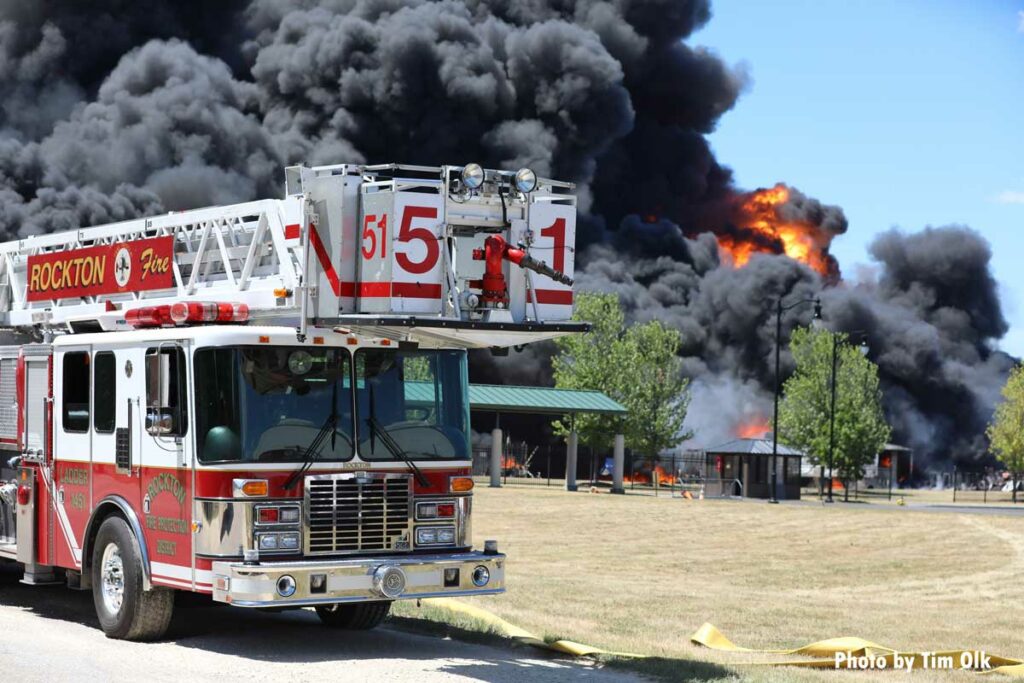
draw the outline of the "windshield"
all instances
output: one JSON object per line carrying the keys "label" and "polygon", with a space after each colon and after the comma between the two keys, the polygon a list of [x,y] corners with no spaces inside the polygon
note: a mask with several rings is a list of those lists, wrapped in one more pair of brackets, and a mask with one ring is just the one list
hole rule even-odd
{"label": "windshield", "polygon": [[197,454],[200,462],[300,462],[335,408],[337,412],[334,434],[323,440],[317,458],[322,461],[348,460],[353,457],[350,357],[345,349],[317,347],[243,346],[197,349],[194,359],[196,391]]}
{"label": "windshield", "polygon": [[383,431],[392,438],[395,445],[413,459],[470,459],[468,438],[469,408],[467,392],[468,380],[466,353],[462,351],[403,351],[380,349],[359,349],[355,355],[357,422],[360,457],[366,461],[395,460],[396,456],[378,433]]}

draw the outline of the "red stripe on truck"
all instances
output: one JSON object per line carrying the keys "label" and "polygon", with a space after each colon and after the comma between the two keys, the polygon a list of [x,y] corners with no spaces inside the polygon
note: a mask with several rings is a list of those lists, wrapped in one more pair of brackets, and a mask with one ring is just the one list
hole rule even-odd
{"label": "red stripe on truck", "polygon": [[573,305],[573,290],[567,290],[537,289],[527,292],[527,302],[532,302],[534,292],[536,295],[537,304]]}

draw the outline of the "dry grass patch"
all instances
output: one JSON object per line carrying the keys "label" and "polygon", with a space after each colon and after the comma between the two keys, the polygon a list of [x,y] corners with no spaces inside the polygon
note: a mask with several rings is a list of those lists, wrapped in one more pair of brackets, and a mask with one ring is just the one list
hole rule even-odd
{"label": "dry grass patch", "polygon": [[[853,674],[737,666],[742,661],[762,659],[713,652],[692,646],[687,638],[703,621],[711,621],[738,644],[758,648],[782,648],[840,635],[857,635],[904,650],[974,647],[1010,656],[1024,656],[1015,606],[1024,598],[1024,520],[1020,518],[818,506],[771,506],[763,503],[567,493],[542,487],[480,488],[475,498],[474,537],[479,547],[485,538],[497,538],[509,558],[507,595],[472,599],[476,603],[542,637],[570,639],[613,650],[648,653],[661,659],[636,665],[646,673],[713,680],[736,678],[768,681],[833,679]],[[443,620],[445,615],[416,609],[413,603],[400,603],[398,615]],[[918,680],[969,680],[970,673],[917,673]],[[892,680],[893,673],[856,674],[857,680]]]}

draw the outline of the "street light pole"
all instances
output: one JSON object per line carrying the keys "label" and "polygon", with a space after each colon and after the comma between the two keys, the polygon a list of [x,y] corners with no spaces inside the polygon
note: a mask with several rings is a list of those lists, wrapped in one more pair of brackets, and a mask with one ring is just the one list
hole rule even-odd
{"label": "street light pole", "polygon": [[[832,341],[831,386],[830,425],[828,461],[828,491],[826,502],[833,503],[833,488],[834,482],[833,475],[835,442],[834,435],[834,429],[836,409],[837,375],[839,335],[831,332]],[[867,355],[868,350],[866,341],[862,340],[858,347],[862,355]],[[867,334],[860,329],[846,334],[859,335]]]}
{"label": "street light pole", "polygon": [[778,479],[777,462],[778,420],[780,389],[780,379],[781,321],[783,312],[790,310],[798,306],[810,303],[815,304],[815,316],[820,318],[821,303],[819,298],[815,297],[797,301],[787,306],[783,305],[781,296],[776,302],[775,360],[774,389],[774,400],[770,491],[769,503],[778,503],[777,492]]}
{"label": "street light pole", "polygon": [[833,503],[833,476],[834,454],[834,429],[835,419],[837,372],[838,346],[838,335],[832,333],[831,383],[830,427],[829,441],[828,464],[829,475],[828,482],[827,503]]}
{"label": "street light pole", "polygon": [[781,319],[783,311],[782,298],[777,299],[776,316],[775,355],[774,390],[773,429],[771,465],[771,475],[769,503],[779,503],[776,494],[777,462],[777,447],[778,417],[780,390],[780,358],[781,336]]}

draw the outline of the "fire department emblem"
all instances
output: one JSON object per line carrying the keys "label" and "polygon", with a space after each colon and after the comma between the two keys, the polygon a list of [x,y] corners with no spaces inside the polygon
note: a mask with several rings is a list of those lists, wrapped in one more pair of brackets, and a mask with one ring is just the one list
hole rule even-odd
{"label": "fire department emblem", "polygon": [[120,287],[124,287],[128,284],[131,274],[131,258],[128,248],[122,247],[117,253],[114,262],[114,275],[116,283]]}

